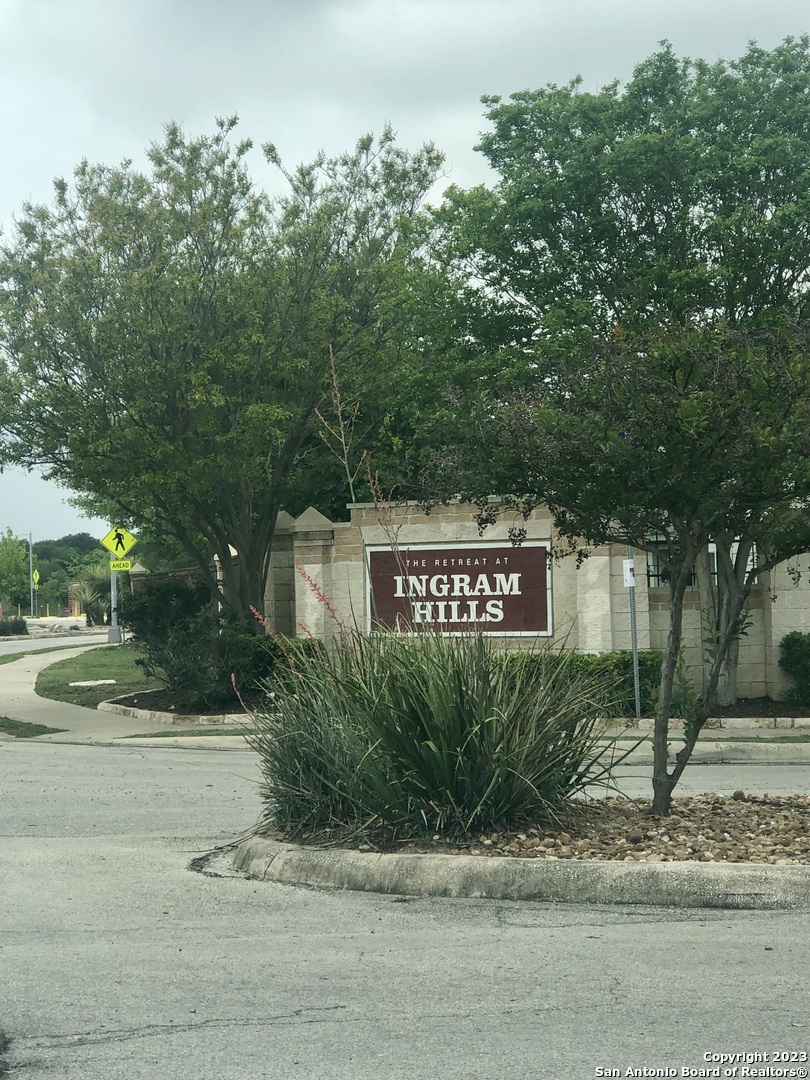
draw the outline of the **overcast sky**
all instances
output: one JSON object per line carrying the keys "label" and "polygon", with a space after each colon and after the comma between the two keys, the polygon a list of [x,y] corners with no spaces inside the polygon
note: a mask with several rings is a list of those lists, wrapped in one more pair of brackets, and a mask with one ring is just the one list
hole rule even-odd
{"label": "overcast sky", "polygon": [[[0,176],[0,221],[7,225],[24,200],[48,201],[54,176],[68,176],[81,158],[112,163],[131,157],[137,162],[168,120],[179,120],[189,133],[211,132],[216,116],[239,114],[241,135],[275,143],[289,168],[323,150],[335,154],[351,147],[359,136],[390,123],[408,148],[432,140],[446,153],[448,180],[466,186],[486,179],[486,170],[473,148],[484,125],[479,97],[537,87],[583,75],[587,89],[624,77],[666,37],[680,54],[711,60],[739,56],[750,39],[769,49],[786,37],[810,31],[807,0],[478,0],[0,0],[0,134],[5,150]],[[42,540],[85,529],[101,537],[109,524],[85,520],[65,502],[65,492],[32,476],[10,471],[0,475],[0,529]]]}

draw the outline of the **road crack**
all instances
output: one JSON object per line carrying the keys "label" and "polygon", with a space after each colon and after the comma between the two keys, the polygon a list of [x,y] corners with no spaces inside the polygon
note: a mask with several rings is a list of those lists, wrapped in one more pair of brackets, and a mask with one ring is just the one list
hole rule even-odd
{"label": "road crack", "polygon": [[8,1076],[9,1070],[9,1066],[3,1061],[10,1045],[10,1040],[1,1029],[0,1031],[0,1078]]}
{"label": "road crack", "polygon": [[[305,1008],[266,1017],[248,1018],[215,1018],[186,1023],[148,1024],[133,1028],[125,1028],[102,1031],[81,1032],[55,1036],[36,1037],[32,1039],[39,1047],[51,1049],[66,1047],[95,1046],[207,1029],[245,1027],[259,1027],[298,1020],[310,1024],[328,1021],[331,1014],[348,1008],[343,1003],[332,1006]],[[0,1076],[2,1076],[2,1062],[0,1062]]]}

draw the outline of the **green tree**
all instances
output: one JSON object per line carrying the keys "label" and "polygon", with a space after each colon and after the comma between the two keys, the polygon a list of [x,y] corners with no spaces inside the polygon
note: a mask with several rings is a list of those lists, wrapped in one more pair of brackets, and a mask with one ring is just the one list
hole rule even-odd
{"label": "green tree", "polygon": [[808,314],[807,284],[810,249],[809,145],[810,38],[802,36],[767,52],[752,44],[740,60],[713,64],[677,58],[668,44],[637,67],[626,87],[616,82],[593,94],[582,91],[581,81],[484,100],[492,127],[478,146],[501,179],[493,189],[450,190],[444,217],[452,223],[454,256],[475,277],[479,287],[470,305],[478,339],[502,348],[524,348],[545,337],[577,329],[609,333],[617,323],[624,327],[673,320],[684,323],[722,315],[732,328],[768,318],[781,307]]}
{"label": "green tree", "polygon": [[[83,505],[102,515],[176,539],[226,607],[251,626],[250,606],[262,607],[276,515],[289,494],[299,499],[320,483],[320,465],[329,455],[318,437],[315,409],[329,398],[331,345],[349,394],[372,400],[402,360],[403,296],[421,241],[416,210],[437,173],[442,158],[430,145],[412,155],[398,148],[390,131],[360,140],[354,151],[330,160],[323,156],[285,176],[289,193],[273,202],[252,186],[245,160],[250,142],[228,143],[236,120],[227,120],[213,136],[188,140],[175,124],[149,152],[150,172],[141,174],[127,162],[116,168],[80,164],[71,185],[58,181],[53,206],[26,206],[0,259],[2,340],[5,390],[19,406],[2,419],[8,456],[46,466],[49,474],[83,495]],[[220,590],[210,568],[216,553],[225,576]],[[268,144],[265,157],[280,168],[277,152]],[[238,568],[229,556],[229,545],[239,553]]]}
{"label": "green tree", "polygon": [[[711,713],[725,660],[737,637],[750,591],[776,564],[810,548],[810,342],[791,332],[741,336],[715,328],[708,330],[682,330],[597,345],[591,352],[558,357],[544,369],[549,382],[524,400],[490,401],[477,453],[466,461],[469,488],[482,496],[490,486],[477,477],[498,475],[501,491],[510,483],[518,494],[510,503],[526,509],[540,500],[549,505],[560,533],[585,558],[590,544],[616,543],[654,552],[663,563],[670,588],[670,626],[662,670],[655,729],[654,807],[668,813],[672,791],[688,762],[701,729]],[[723,592],[723,606],[713,631],[707,675],[694,715],[687,717],[686,740],[670,772],[667,765],[668,728],[681,641],[684,597],[699,556],[711,539],[717,541],[720,570],[734,580]],[[482,503],[483,522],[492,514],[492,506]]]}
{"label": "green tree", "polygon": [[[655,729],[654,808],[663,814],[714,700],[721,669],[733,646],[750,588],[775,562],[810,547],[807,425],[808,403],[807,285],[810,265],[810,40],[802,37],[767,52],[752,45],[739,61],[710,64],[676,58],[668,45],[637,67],[627,86],[614,83],[595,95],[583,92],[579,83],[486,100],[493,127],[480,146],[501,178],[493,190],[451,191],[442,215],[459,275],[474,275],[466,329],[500,364],[499,380],[490,380],[475,443],[489,451],[478,464],[474,487],[515,491],[517,503],[548,502],[563,535],[593,543],[620,541],[645,549],[656,536],[665,547],[670,570],[670,626]],[[708,677],[675,768],[667,772],[666,749],[674,675],[680,648],[684,590],[709,540],[718,546],[719,592]]]}
{"label": "green tree", "polygon": [[0,534],[0,605],[7,616],[16,615],[17,606],[24,610],[28,610],[30,602],[29,555],[26,542],[16,537],[8,527],[4,534]]}
{"label": "green tree", "polygon": [[101,549],[97,538],[92,537],[88,532],[65,535],[58,539],[37,541],[33,545],[33,554],[40,576],[38,595],[38,603],[40,614],[50,610],[50,614],[60,614],[68,603],[68,583],[78,579],[85,566],[97,563]]}

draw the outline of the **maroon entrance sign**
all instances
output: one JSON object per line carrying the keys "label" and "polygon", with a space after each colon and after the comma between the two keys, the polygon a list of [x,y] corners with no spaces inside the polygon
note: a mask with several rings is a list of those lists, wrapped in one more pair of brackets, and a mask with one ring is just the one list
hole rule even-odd
{"label": "maroon entrance sign", "polygon": [[397,549],[368,549],[372,597],[370,617],[372,628],[393,627],[416,629],[429,625],[451,633],[473,629],[492,634],[550,634],[550,624],[548,580],[549,562],[548,543],[528,542],[519,547],[492,544],[416,545]]}

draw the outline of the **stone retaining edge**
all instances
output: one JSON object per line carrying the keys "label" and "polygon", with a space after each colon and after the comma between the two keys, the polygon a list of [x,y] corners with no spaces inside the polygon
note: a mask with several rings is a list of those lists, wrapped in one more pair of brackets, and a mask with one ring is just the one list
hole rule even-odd
{"label": "stone retaining edge", "polygon": [[249,718],[248,714],[225,714],[219,715],[177,714],[169,712],[160,712],[119,704],[113,701],[103,701],[96,706],[98,710],[149,721],[170,726],[241,726],[248,722]]}
{"label": "stone retaining edge", "polygon": [[790,909],[810,906],[810,867],[747,864],[717,865],[693,862],[655,863],[604,862],[593,860],[554,861],[500,857],[429,854],[386,854],[298,847],[260,837],[250,837],[237,844],[232,866],[252,878],[280,883],[402,895],[576,903],[748,909]]}

